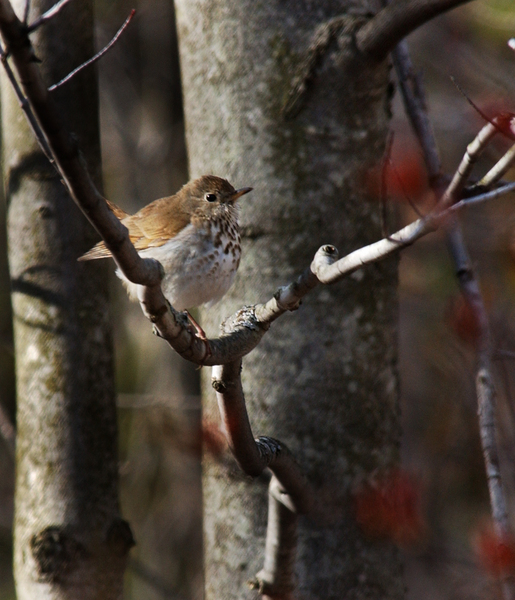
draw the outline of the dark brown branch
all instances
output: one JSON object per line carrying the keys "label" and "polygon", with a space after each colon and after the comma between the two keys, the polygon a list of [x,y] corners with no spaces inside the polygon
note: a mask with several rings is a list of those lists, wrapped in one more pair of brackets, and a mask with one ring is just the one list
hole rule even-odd
{"label": "dark brown branch", "polygon": [[439,184],[441,176],[441,163],[431,123],[427,113],[421,78],[413,70],[406,41],[402,41],[395,49],[392,54],[393,63],[395,68],[408,117],[421,146],[431,185],[434,189],[435,184]]}
{"label": "dark brown branch", "polygon": [[384,8],[361,28],[356,37],[357,48],[364,55],[378,61],[385,59],[401,40],[417,28],[433,18],[471,0],[394,0]]}
{"label": "dark brown branch", "polygon": [[212,384],[215,389],[222,422],[229,447],[242,470],[250,476],[259,476],[267,467],[273,474],[269,487],[269,506],[264,567],[250,584],[252,588],[257,588],[264,598],[278,598],[292,600],[294,587],[294,568],[297,540],[297,513],[311,513],[316,512],[314,494],[294,458],[282,442],[268,437],[254,439],[248,417],[241,381],[241,360],[221,366],[213,367]]}
{"label": "dark brown branch", "polygon": [[239,465],[246,474],[255,477],[259,475],[267,468],[272,471],[288,495],[281,500],[295,512],[304,513],[310,512],[313,508],[313,499],[306,480],[288,449],[282,442],[268,437],[262,437],[254,439],[248,418],[240,376],[241,368],[241,359],[221,366],[215,366],[212,371],[212,385],[216,392],[217,399],[225,434],[230,448]]}
{"label": "dark brown branch", "polygon": [[92,65],[103,57],[115,44],[128,26],[137,11],[133,9],[123,24],[108,44],[91,58],[79,66],[57,83],[49,87],[49,91],[53,91],[69,81],[84,69]]}

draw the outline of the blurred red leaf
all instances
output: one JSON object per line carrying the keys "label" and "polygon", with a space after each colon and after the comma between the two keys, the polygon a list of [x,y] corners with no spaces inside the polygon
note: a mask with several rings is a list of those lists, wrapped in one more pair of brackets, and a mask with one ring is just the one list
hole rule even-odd
{"label": "blurred red leaf", "polygon": [[510,112],[504,112],[498,115],[497,115],[494,122],[498,127],[505,135],[511,139],[515,139],[515,114]]}
{"label": "blurred red leaf", "polygon": [[465,299],[462,295],[458,295],[450,300],[446,313],[446,320],[456,335],[464,342],[473,346],[477,345],[480,335],[480,325],[476,313],[473,308]]}
{"label": "blurred red leaf", "polygon": [[[394,151],[393,156],[386,166],[386,190],[389,198],[401,202],[406,202],[419,198],[426,192],[428,185],[428,181],[426,171],[419,153],[415,150],[408,148],[404,148],[400,151]],[[379,201],[381,198],[381,191],[384,174],[382,165],[378,165],[367,174],[366,183],[369,193]]]}
{"label": "blurred red leaf", "polygon": [[513,535],[509,534],[497,534],[490,525],[482,529],[476,534],[475,545],[476,553],[480,563],[485,570],[490,574],[497,577],[515,573],[515,539]]}
{"label": "blurred red leaf", "polygon": [[219,458],[225,450],[227,445],[226,440],[223,434],[216,423],[208,422],[204,422],[202,425],[201,437],[202,435],[202,443],[204,450],[215,458]]}
{"label": "blurred red leaf", "polygon": [[356,520],[366,535],[378,539],[389,539],[402,546],[413,544],[421,538],[425,527],[421,512],[421,503],[420,486],[413,476],[401,470],[393,470],[386,476],[372,484],[362,486],[354,495]]}

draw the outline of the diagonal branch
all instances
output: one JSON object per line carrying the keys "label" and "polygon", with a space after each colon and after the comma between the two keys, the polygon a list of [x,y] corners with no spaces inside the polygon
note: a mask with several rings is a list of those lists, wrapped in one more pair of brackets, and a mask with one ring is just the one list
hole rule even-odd
{"label": "diagonal branch", "polygon": [[[27,32],[31,33],[57,15],[61,10],[71,0],[61,0],[58,2],[35,21],[27,27]],[[24,18],[24,23],[27,23],[29,10],[30,6],[30,0],[26,0],[26,4]]]}
{"label": "diagonal branch", "polygon": [[393,0],[362,27],[355,37],[358,50],[364,55],[378,61],[385,59],[401,40],[420,26],[435,17],[471,0]]}
{"label": "diagonal branch", "polygon": [[[495,415],[495,399],[496,395],[492,365],[493,352],[490,329],[487,312],[463,237],[462,228],[455,218],[446,228],[448,246],[454,265],[461,292],[476,317],[480,332],[477,351],[476,392],[477,396],[480,434],[489,491],[492,515],[496,530],[501,539],[509,532],[509,522],[506,499],[502,483],[498,448],[496,438]],[[432,130],[428,127],[429,121],[425,107],[424,93],[420,84],[414,91],[408,86],[408,79],[413,70],[406,42],[402,42],[393,53],[393,58],[402,91],[405,107],[424,154],[433,189],[438,196],[440,185],[440,164],[436,141]],[[455,190],[462,190],[465,185],[472,163],[498,129],[495,119],[484,127],[476,139],[476,146],[470,145],[464,158],[451,183]],[[491,186],[496,183],[514,161],[514,151],[512,147],[478,184],[482,186]],[[505,600],[512,600],[515,596],[515,588],[512,581],[504,579],[502,587]]]}
{"label": "diagonal branch", "polygon": [[333,247],[327,246],[317,253],[312,267],[307,269],[296,282],[278,291],[274,297],[264,305],[243,308],[227,321],[231,325],[222,336],[206,343],[197,337],[181,314],[169,308],[160,288],[161,267],[156,261],[140,258],[130,242],[126,229],[111,212],[86,171],[78,149],[64,129],[54,103],[40,75],[38,65],[32,61],[33,51],[26,33],[7,0],[0,0],[0,32],[10,52],[24,91],[72,197],[100,234],[113,254],[117,265],[131,281],[146,286],[140,299],[144,313],[154,324],[156,332],[186,359],[198,364],[213,365],[231,362],[247,354],[257,345],[273,321],[286,312],[297,308],[301,298],[319,283],[332,283],[366,264],[378,261],[412,243],[422,236],[436,229],[445,213],[430,215],[413,223],[390,237],[354,252],[340,260],[336,266],[332,265],[338,257]]}
{"label": "diagonal branch", "polygon": [[92,65],[102,58],[115,44],[128,26],[135,14],[135,9],[132,9],[129,15],[109,43],[91,58],[76,68],[61,80],[49,87],[49,91],[53,91],[69,81],[84,69]]}
{"label": "diagonal branch", "polygon": [[464,166],[458,179],[443,196],[435,212],[411,224],[385,239],[355,251],[336,262],[337,252],[332,246],[323,246],[316,255],[312,265],[295,282],[281,289],[265,304],[252,307],[244,307],[227,320],[226,334],[207,342],[198,338],[183,315],[169,307],[161,291],[160,282],[162,269],[159,263],[151,259],[142,259],[131,244],[127,230],[108,208],[107,204],[94,185],[84,166],[77,147],[63,127],[58,111],[41,77],[38,65],[32,60],[34,53],[25,28],[14,13],[8,0],[0,0],[0,33],[14,62],[19,80],[71,196],[103,238],[119,267],[129,280],[144,286],[140,301],[144,313],[154,325],[156,333],[163,338],[184,358],[197,364],[210,365],[230,363],[249,353],[259,342],[273,321],[286,312],[297,308],[302,297],[320,283],[334,283],[364,265],[381,260],[407,246],[436,229],[452,212],[468,204],[472,199],[465,200],[456,207],[450,208],[461,188],[462,174],[468,171],[468,163]]}

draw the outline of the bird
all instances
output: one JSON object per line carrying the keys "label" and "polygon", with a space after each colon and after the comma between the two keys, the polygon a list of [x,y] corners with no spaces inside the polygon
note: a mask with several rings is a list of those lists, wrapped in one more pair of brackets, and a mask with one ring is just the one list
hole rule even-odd
{"label": "bird", "polygon": [[[211,306],[220,300],[232,285],[241,258],[241,240],[238,221],[238,199],[252,190],[249,186],[237,190],[225,179],[212,175],[205,175],[184,185],[175,195],[155,200],[131,216],[114,204],[108,201],[108,206],[128,229],[130,240],[141,257],[157,259],[161,264],[165,273],[161,283],[163,293],[168,302],[178,311],[187,311],[202,305]],[[77,260],[86,261],[107,258],[112,256],[102,240]],[[138,299],[138,285],[129,281],[118,268],[116,274],[126,286],[129,297],[134,300]],[[190,319],[195,327],[199,327],[188,313]],[[203,332],[197,328],[201,338]]]}

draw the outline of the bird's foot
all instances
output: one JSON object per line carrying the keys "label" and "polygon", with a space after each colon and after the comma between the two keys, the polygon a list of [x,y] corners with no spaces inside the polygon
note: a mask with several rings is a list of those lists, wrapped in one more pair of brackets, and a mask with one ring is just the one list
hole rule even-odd
{"label": "bird's foot", "polygon": [[188,319],[195,330],[195,333],[198,338],[204,342],[206,349],[206,355],[204,358],[204,360],[212,356],[212,351],[209,342],[205,333],[203,329],[188,311],[185,311]]}

